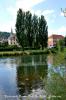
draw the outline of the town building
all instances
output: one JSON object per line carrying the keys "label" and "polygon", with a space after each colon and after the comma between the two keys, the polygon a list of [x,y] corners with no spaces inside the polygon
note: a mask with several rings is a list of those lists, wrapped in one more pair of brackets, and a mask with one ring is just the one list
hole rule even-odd
{"label": "town building", "polygon": [[8,45],[16,45],[17,44],[16,35],[14,33],[12,36],[11,34],[9,38],[8,39]]}
{"label": "town building", "polygon": [[8,45],[17,45],[17,39],[16,34],[13,33],[12,28],[11,30],[11,34],[8,39]]}
{"label": "town building", "polygon": [[64,36],[60,35],[52,34],[54,35],[49,36],[48,39],[48,47],[50,48],[55,46],[57,42],[58,41],[64,39]]}

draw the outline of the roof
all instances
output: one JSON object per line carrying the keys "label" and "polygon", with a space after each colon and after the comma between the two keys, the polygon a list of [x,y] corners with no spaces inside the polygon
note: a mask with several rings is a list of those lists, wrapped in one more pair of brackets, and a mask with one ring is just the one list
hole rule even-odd
{"label": "roof", "polygon": [[49,38],[59,39],[63,39],[65,37],[61,35],[52,34],[54,35],[49,36]]}
{"label": "roof", "polygon": [[15,34],[11,34],[9,38],[7,39],[11,39],[16,38],[16,35]]}

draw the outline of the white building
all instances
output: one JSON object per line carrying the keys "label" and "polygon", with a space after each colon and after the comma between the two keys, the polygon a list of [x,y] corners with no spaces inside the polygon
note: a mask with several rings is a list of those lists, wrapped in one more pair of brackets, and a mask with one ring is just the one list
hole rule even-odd
{"label": "white building", "polygon": [[8,39],[8,45],[17,45],[17,39],[16,34],[13,33],[12,28],[11,30],[11,34]]}
{"label": "white building", "polygon": [[17,45],[17,39],[15,34],[12,34],[8,39],[8,44],[11,45]]}

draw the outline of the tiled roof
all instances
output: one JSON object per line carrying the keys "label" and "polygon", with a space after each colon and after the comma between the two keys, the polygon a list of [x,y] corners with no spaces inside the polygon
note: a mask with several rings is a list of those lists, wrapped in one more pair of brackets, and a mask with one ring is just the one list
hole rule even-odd
{"label": "tiled roof", "polygon": [[52,34],[54,35],[52,35],[48,38],[59,39],[63,39],[65,37],[61,35]]}

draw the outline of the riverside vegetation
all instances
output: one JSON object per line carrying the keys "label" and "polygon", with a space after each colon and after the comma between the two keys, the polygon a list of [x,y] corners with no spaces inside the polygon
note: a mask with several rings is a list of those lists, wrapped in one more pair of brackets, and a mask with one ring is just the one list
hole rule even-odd
{"label": "riverside vegetation", "polygon": [[[43,50],[39,49],[35,50],[34,48],[34,51],[32,47],[32,50],[28,50],[30,49],[26,50],[26,48],[23,52],[22,48],[17,48],[17,49],[13,47],[8,47],[10,48],[6,48],[2,50],[0,48],[0,56],[19,56],[26,55],[30,55],[43,54],[60,54],[65,55],[66,49],[65,47],[63,51],[58,51],[57,48],[51,48],[49,49],[47,48]],[[4,51],[5,50],[7,51]]]}

